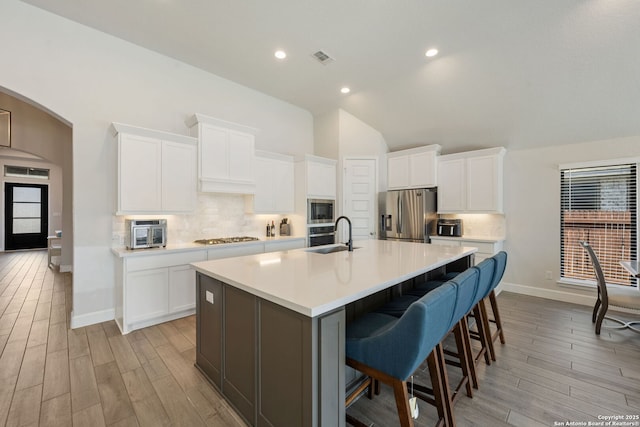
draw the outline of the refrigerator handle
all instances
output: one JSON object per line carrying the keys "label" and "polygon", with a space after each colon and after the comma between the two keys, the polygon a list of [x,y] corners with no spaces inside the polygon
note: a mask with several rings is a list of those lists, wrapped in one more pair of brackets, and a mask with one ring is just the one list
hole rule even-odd
{"label": "refrigerator handle", "polygon": [[401,233],[402,231],[402,198],[398,196],[397,203],[397,211],[398,213],[396,223],[396,229],[397,233]]}

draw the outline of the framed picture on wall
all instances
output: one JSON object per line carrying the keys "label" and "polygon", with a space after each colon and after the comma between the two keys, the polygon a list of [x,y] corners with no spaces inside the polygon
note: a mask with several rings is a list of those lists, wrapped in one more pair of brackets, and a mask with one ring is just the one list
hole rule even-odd
{"label": "framed picture on wall", "polygon": [[11,146],[11,113],[8,111],[0,109],[0,146],[9,147]]}

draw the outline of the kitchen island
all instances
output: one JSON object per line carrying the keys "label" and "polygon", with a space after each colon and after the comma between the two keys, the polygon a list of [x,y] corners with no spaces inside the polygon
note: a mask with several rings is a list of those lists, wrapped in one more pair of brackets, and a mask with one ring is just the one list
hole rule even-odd
{"label": "kitchen island", "polygon": [[413,279],[434,271],[459,270],[472,265],[476,247],[446,247],[416,243],[370,240],[356,242],[354,252],[317,253],[318,248],[312,248],[192,263],[197,272],[197,344],[196,365],[222,393],[250,425],[298,426],[344,426],[345,375],[344,352],[346,323],[352,318],[381,304]]}

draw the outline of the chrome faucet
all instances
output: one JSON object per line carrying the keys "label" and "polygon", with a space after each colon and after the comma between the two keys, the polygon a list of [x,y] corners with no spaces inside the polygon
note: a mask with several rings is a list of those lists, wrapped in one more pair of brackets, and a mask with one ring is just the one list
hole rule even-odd
{"label": "chrome faucet", "polygon": [[349,238],[347,243],[346,244],[348,248],[348,251],[352,252],[353,251],[352,232],[352,226],[351,222],[349,218],[345,216],[341,216],[337,218],[337,219],[334,226],[334,231],[337,231],[337,227],[339,222],[341,219],[345,219],[348,223],[349,233]]}

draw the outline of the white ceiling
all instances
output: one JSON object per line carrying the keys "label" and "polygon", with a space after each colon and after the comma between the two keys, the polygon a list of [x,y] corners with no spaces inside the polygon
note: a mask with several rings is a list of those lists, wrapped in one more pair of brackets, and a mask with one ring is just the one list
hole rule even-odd
{"label": "white ceiling", "polygon": [[[391,150],[429,143],[442,143],[444,152],[503,145],[514,149],[640,135],[640,2],[636,0],[247,0],[236,1],[210,0],[22,0],[36,6],[209,71],[311,111],[316,116],[340,107],[382,132]],[[310,56],[321,49],[336,59],[324,66]],[[440,54],[430,60],[423,55],[429,47],[438,47]],[[278,48],[286,50],[288,58],[281,62],[272,56]],[[353,90],[346,97],[338,91],[345,84]]]}

